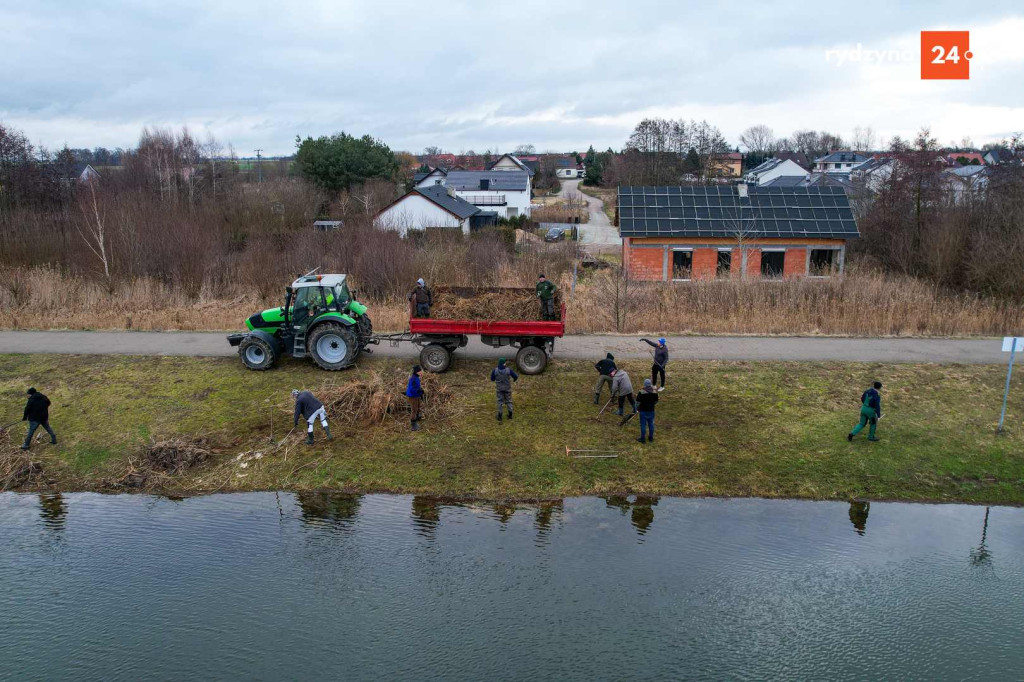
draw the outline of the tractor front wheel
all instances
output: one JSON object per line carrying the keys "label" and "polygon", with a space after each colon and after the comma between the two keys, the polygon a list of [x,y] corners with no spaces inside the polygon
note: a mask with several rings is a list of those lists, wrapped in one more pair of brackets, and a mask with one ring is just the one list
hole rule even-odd
{"label": "tractor front wheel", "polygon": [[249,336],[242,341],[239,346],[239,355],[244,365],[250,370],[261,371],[269,369],[275,363],[276,355],[274,349],[264,340],[257,337]]}
{"label": "tractor front wheel", "polygon": [[336,323],[325,323],[316,327],[308,339],[307,346],[314,360],[319,367],[326,370],[333,371],[344,369],[353,365],[360,350],[359,341],[352,328]]}

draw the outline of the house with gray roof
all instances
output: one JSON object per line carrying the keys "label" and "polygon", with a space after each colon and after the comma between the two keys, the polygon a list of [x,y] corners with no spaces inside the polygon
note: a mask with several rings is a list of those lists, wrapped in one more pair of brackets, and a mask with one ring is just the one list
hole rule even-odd
{"label": "house with gray roof", "polygon": [[808,177],[808,171],[791,159],[775,157],[768,159],[756,167],[748,171],[744,177],[745,181],[751,184],[761,185],[766,184],[777,178],[790,177],[800,179]]}
{"label": "house with gray roof", "polygon": [[487,224],[494,224],[496,217],[495,213],[483,211],[478,207],[460,197],[452,190],[441,185],[432,185],[424,187],[416,187],[379,212],[374,219],[374,225],[379,229],[393,229],[404,235],[410,230],[424,230],[436,228],[449,229],[456,229],[467,235],[473,230]]}
{"label": "house with gray roof", "polygon": [[815,159],[815,171],[826,173],[849,173],[858,165],[870,159],[870,157],[859,152],[851,151],[836,151]]}
{"label": "house with gray roof", "polygon": [[684,281],[693,279],[826,277],[842,273],[847,242],[860,236],[849,198],[843,187],[829,185],[802,187],[739,185],[618,187],[618,223],[623,242],[623,262],[631,279],[651,281]]}
{"label": "house with gray roof", "polygon": [[449,170],[443,177],[435,176],[426,178],[415,185],[417,189],[433,186],[443,186],[465,201],[483,210],[495,213],[498,218],[511,218],[523,215],[529,215],[532,195],[532,179],[529,171],[520,169],[515,170],[493,169],[485,171]]}

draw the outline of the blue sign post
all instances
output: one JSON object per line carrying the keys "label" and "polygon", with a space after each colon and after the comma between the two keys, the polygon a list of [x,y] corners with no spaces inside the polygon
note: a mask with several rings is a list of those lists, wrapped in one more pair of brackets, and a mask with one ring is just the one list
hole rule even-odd
{"label": "blue sign post", "polygon": [[1024,351],[1024,337],[1004,337],[1002,348],[1003,352],[1009,352],[1010,356],[1002,406],[997,432],[1001,433],[1003,429],[1009,390],[1010,386],[1015,355],[1017,351]]}

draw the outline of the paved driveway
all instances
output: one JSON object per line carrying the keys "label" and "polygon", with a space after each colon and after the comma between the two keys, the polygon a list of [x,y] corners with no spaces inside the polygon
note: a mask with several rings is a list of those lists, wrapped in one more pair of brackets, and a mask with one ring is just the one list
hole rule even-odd
{"label": "paved driveway", "polygon": [[589,214],[589,222],[580,226],[581,237],[580,242],[584,244],[603,245],[621,245],[621,240],[617,227],[613,226],[603,210],[603,201],[579,191],[580,180],[563,180],[560,194],[565,195],[571,193],[577,193],[587,201]]}

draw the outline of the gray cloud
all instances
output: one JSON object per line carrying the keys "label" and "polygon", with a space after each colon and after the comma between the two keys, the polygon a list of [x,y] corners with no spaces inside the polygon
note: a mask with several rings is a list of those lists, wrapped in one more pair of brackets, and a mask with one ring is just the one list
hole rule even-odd
{"label": "gray cloud", "polygon": [[431,143],[453,150],[507,149],[522,141],[550,150],[619,147],[643,114],[705,118],[721,127],[733,142],[744,127],[763,121],[782,136],[801,126],[849,132],[854,125],[872,125],[884,138],[934,124],[941,141],[969,134],[978,142],[1024,127],[1024,94],[1017,86],[1024,63],[1002,45],[972,44],[978,56],[999,50],[1004,58],[974,71],[970,82],[921,83],[916,64],[836,65],[825,60],[825,50],[861,44],[870,50],[914,45],[920,30],[931,28],[1010,30],[1024,20],[1017,2],[823,3],[718,3],[612,2],[420,3],[312,2],[283,5],[263,0],[169,3],[98,0],[88,3],[0,1],[0,20],[6,44],[0,55],[0,118],[46,146],[131,146],[143,125],[190,126],[202,135],[207,130],[245,154],[257,146],[274,153],[290,153],[295,135],[318,135],[339,131],[374,134],[398,149],[418,150]]}

